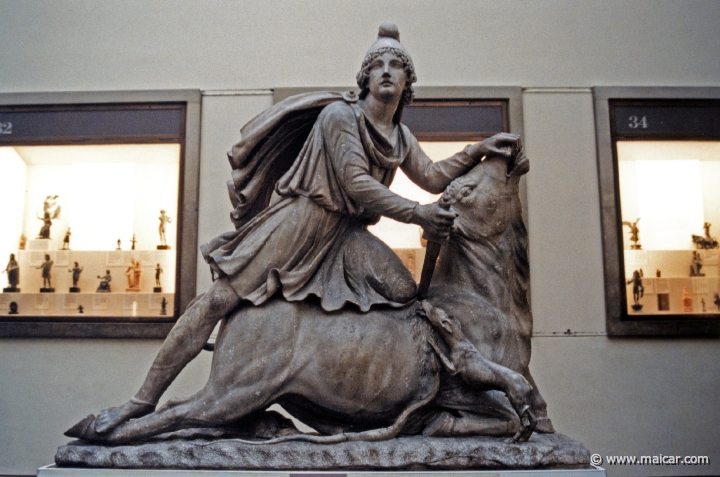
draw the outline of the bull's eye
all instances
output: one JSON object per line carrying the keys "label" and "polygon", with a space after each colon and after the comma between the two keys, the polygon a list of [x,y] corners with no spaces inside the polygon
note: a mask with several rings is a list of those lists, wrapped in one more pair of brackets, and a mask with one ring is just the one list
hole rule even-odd
{"label": "bull's eye", "polygon": [[465,188],[461,189],[461,196],[464,197],[468,197],[472,192],[472,188],[468,187],[463,187]]}

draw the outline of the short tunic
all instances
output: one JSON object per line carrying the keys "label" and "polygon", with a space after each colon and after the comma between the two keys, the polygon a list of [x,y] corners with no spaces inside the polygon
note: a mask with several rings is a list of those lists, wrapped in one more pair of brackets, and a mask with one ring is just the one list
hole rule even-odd
{"label": "short tunic", "polygon": [[312,295],[318,297],[324,310],[334,311],[351,302],[365,312],[375,305],[404,306],[416,295],[416,285],[410,273],[390,248],[367,230],[367,226],[376,222],[383,215],[405,223],[410,222],[416,202],[402,198],[388,189],[399,166],[421,188],[439,193],[456,177],[470,168],[477,162],[464,151],[444,161],[433,164],[420,148],[415,138],[403,124],[397,124],[389,137],[376,129],[355,102],[335,101],[322,110],[297,158],[277,183],[270,204],[242,226],[203,245],[201,251],[215,274],[226,279],[241,298],[258,306],[279,291],[289,301],[302,300]]}

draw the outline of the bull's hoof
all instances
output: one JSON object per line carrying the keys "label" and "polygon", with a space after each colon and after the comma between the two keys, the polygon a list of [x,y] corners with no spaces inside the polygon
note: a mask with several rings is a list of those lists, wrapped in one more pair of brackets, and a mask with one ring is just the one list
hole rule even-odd
{"label": "bull's hoof", "polygon": [[537,425],[537,420],[530,407],[526,405],[519,414],[520,420],[523,427],[510,439],[510,443],[527,442],[531,436]]}
{"label": "bull's hoof", "polygon": [[92,428],[94,427],[95,417],[92,413],[86,417],[73,426],[64,433],[65,436],[75,438],[86,440],[86,436],[93,433]]}
{"label": "bull's hoof", "polygon": [[454,426],[455,419],[449,412],[443,411],[436,415],[436,417],[430,421],[423,431],[423,435],[429,437],[443,437],[452,435],[453,426]]}
{"label": "bull's hoof", "polygon": [[543,433],[554,433],[556,432],[552,423],[549,417],[545,416],[537,418],[537,425],[534,432]]}

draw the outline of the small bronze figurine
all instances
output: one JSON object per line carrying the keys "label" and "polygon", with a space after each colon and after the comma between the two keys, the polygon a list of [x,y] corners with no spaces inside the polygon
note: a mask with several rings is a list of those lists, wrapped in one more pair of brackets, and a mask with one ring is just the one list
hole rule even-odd
{"label": "small bronze figurine", "polygon": [[21,234],[19,242],[19,250],[25,250],[27,241],[27,237],[23,234]]}
{"label": "small bronze figurine", "polygon": [[702,257],[700,255],[698,251],[693,251],[692,263],[690,267],[690,277],[702,277],[706,275],[700,272],[703,265],[702,261]]}
{"label": "small bronze figurine", "polygon": [[165,297],[163,297],[161,303],[161,308],[160,315],[167,315],[167,311],[166,309],[167,305],[167,301]]}
{"label": "small bronze figurine", "polygon": [[161,244],[157,246],[157,250],[166,250],[170,249],[166,242],[166,224],[167,224],[172,222],[171,218],[166,214],[165,210],[162,210],[161,209],[159,219],[160,222],[158,231],[159,229],[160,240]]}
{"label": "small bronze figurine", "polygon": [[155,271],[155,286],[153,289],[153,293],[158,293],[162,292],[161,284],[160,281],[160,277],[163,272],[163,270],[160,265],[158,262]]}
{"label": "small bronze figurine", "polygon": [[61,208],[57,203],[58,195],[53,196],[47,196],[43,204],[43,216],[36,215],[38,219],[43,221],[43,224],[37,238],[42,239],[50,239],[50,229],[52,225],[52,220],[59,218]]}
{"label": "small bronze figurine", "polygon": [[661,273],[660,269],[656,269],[656,277],[659,277],[657,278],[661,277]]}
{"label": "small bronze figurine", "polygon": [[720,311],[720,294],[716,293],[715,293],[713,297],[714,299],[714,303],[718,309],[719,313]]}
{"label": "small bronze figurine", "polygon": [[81,305],[79,305],[78,308],[78,313],[80,314],[84,314],[84,307]]}
{"label": "small bronze figurine", "polygon": [[135,234],[133,234],[133,236],[130,242],[131,242],[131,250],[135,251],[136,243],[137,242]]}
{"label": "small bronze figurine", "polygon": [[51,272],[53,264],[53,260],[50,260],[50,255],[46,254],[45,257],[45,261],[39,266],[35,268],[42,269],[43,287],[39,289],[41,293],[50,293],[54,292],[54,288],[52,288],[51,283]]}
{"label": "small bronze figurine", "polygon": [[116,250],[121,250],[121,239],[118,239],[117,242],[117,246]]}
{"label": "small bronze figurine", "polygon": [[106,270],[106,275],[104,276],[99,276],[98,274],[97,278],[102,280],[101,281],[96,291],[97,292],[111,292],[110,283],[112,279],[111,275],[109,270]]}
{"label": "small bronze figurine", "polygon": [[62,250],[69,250],[70,238],[72,234],[71,235],[71,230],[68,226],[68,228],[64,237],[63,241]]}
{"label": "small bronze figurine", "polygon": [[78,262],[76,261],[73,268],[68,270],[68,272],[72,272],[72,278],[73,284],[69,291],[72,293],[79,293],[81,288],[78,288],[78,283],[80,275],[84,268],[79,266]]}
{"label": "small bronze figurine", "polygon": [[21,291],[18,287],[19,283],[19,265],[15,258],[15,254],[10,254],[9,261],[6,267],[6,269],[2,272],[7,273],[8,279],[8,287],[3,289],[3,292],[17,293]]}
{"label": "small bronze figurine", "polygon": [[704,299],[705,298],[701,298],[701,306],[703,314],[705,311],[706,313],[706,303]]}
{"label": "small bronze figurine", "polygon": [[640,219],[639,217],[635,222],[632,223],[628,221],[623,221],[622,224],[630,228],[630,239],[633,243],[630,248],[633,250],[641,250],[642,248],[641,244],[639,244],[639,232],[638,223]]}
{"label": "small bronze figurine", "polygon": [[634,304],[631,306],[634,311],[639,311],[642,309],[643,305],[639,303],[639,299],[643,297],[644,293],[644,287],[642,283],[641,273],[637,270],[635,270],[631,279],[627,281],[627,285],[632,283],[633,287],[633,294]]}
{"label": "small bronze figurine", "polygon": [[710,232],[711,223],[705,221],[703,226],[705,234],[704,237],[692,234],[692,242],[696,245],[697,249],[716,249],[720,247],[718,241],[715,237],[711,237]]}
{"label": "small bronze figurine", "polygon": [[10,302],[9,306],[9,310],[8,314],[13,315],[15,315],[19,313],[18,310],[18,305],[17,303],[13,301],[14,302]]}

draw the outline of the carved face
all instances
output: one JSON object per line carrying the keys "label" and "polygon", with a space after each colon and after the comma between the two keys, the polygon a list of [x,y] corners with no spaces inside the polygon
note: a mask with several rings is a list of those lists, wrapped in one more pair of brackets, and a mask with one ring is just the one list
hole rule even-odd
{"label": "carved face", "polygon": [[394,102],[399,102],[405,88],[407,80],[407,76],[403,66],[403,61],[389,51],[379,56],[371,63],[368,80],[368,85],[369,93],[375,98],[387,103]]}

